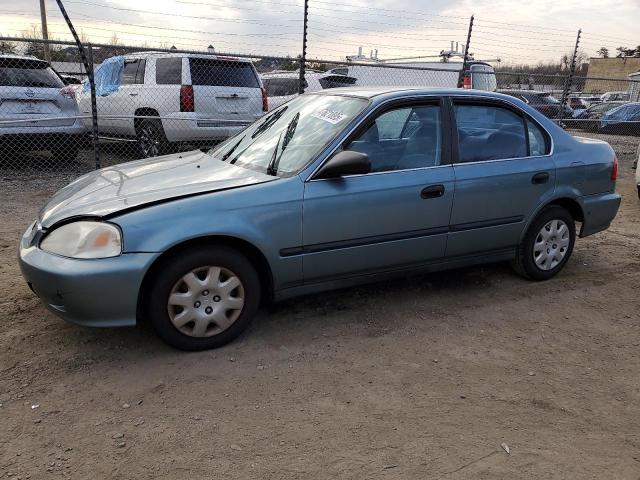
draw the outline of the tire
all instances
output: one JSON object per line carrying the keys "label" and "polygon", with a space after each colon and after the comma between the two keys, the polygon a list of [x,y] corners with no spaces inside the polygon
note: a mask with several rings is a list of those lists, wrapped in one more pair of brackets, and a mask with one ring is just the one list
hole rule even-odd
{"label": "tire", "polygon": [[[542,210],[530,226],[517,250],[516,258],[513,263],[514,270],[526,278],[538,281],[548,280],[561,271],[571,256],[575,242],[575,223],[573,218],[567,210],[557,205],[551,205]],[[543,229],[549,234],[549,238],[544,238]],[[566,229],[566,235],[564,229],[563,224]]]}
{"label": "tire", "polygon": [[168,153],[169,145],[167,140],[160,120],[150,119],[142,119],[136,126],[136,136],[138,151],[141,158],[149,158],[159,156]]}
{"label": "tire", "polygon": [[155,277],[150,284],[146,313],[157,334],[168,344],[179,349],[189,351],[204,350],[223,346],[238,337],[248,326],[259,308],[261,296],[261,287],[258,274],[248,259],[235,250],[225,246],[212,246],[174,256],[162,264],[156,271]]}

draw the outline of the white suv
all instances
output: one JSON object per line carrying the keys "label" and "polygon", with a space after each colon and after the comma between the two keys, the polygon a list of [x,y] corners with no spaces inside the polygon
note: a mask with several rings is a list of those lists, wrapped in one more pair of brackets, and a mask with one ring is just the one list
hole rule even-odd
{"label": "white suv", "polygon": [[[172,143],[182,142],[207,144],[227,138],[254,121],[268,110],[266,93],[255,68],[250,60],[212,55],[144,52],[109,59],[96,69],[96,84],[100,87],[97,97],[98,123],[100,136],[136,139],[141,157],[150,157],[168,153]],[[83,114],[91,115],[91,105],[89,87],[85,84],[78,93],[78,103]]]}

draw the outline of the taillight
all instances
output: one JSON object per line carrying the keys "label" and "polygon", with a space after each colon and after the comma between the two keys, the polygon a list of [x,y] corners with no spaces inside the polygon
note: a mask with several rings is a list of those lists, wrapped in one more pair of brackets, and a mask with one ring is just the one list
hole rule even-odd
{"label": "taillight", "polygon": [[69,85],[64,87],[60,90],[60,94],[65,97],[67,98],[74,99],[76,96],[75,90],[73,86]]}
{"label": "taillight", "polygon": [[612,181],[616,181],[617,179],[618,174],[619,162],[616,155],[616,157],[614,157],[614,160],[611,172],[611,177],[610,177]]}
{"label": "taillight", "polygon": [[465,75],[463,79],[463,88],[466,89],[470,89],[472,88],[472,84],[471,77],[470,75]]}
{"label": "taillight", "polygon": [[265,88],[261,88],[262,96],[262,108],[263,112],[267,112],[268,110],[268,99],[267,92]]}
{"label": "taillight", "polygon": [[194,112],[194,93],[192,85],[182,85],[180,89],[180,112]]}

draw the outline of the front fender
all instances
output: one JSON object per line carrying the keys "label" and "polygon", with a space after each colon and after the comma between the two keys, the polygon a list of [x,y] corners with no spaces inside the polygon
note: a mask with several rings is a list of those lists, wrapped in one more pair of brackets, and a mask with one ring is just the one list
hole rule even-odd
{"label": "front fender", "polygon": [[298,176],[276,182],[271,182],[225,191],[210,193],[154,205],[113,217],[111,221],[119,225],[123,231],[124,253],[139,252],[162,253],[182,243],[195,239],[219,236],[234,238],[250,243],[261,252],[269,264],[274,278],[274,290],[302,280],[302,260],[297,257],[281,257],[279,251],[285,248],[302,244],[302,201],[303,185]]}

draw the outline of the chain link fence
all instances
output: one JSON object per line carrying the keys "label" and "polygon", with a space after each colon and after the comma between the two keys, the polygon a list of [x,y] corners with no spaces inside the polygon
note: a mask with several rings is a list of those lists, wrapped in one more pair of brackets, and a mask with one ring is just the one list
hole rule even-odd
{"label": "chain link fence", "polygon": [[44,43],[36,40],[12,39],[12,53],[0,53],[0,164],[4,177],[27,177],[35,172],[64,172],[76,174],[127,161],[200,148],[208,148],[232,135],[298,94],[301,84],[306,92],[349,86],[375,87],[381,86],[436,87],[454,88],[459,85],[482,90],[495,90],[521,99],[574,134],[623,136],[636,145],[640,140],[640,80],[575,77],[567,75],[541,75],[495,71],[489,64],[470,62],[463,73],[463,62],[387,63],[349,63],[314,59],[305,61],[304,76],[300,76],[300,60],[291,57],[239,55],[169,49],[144,50],[139,47],[104,45],[86,45],[87,56],[95,78],[95,110],[86,71],[75,44],[68,42],[49,42],[51,62],[44,61]]}

